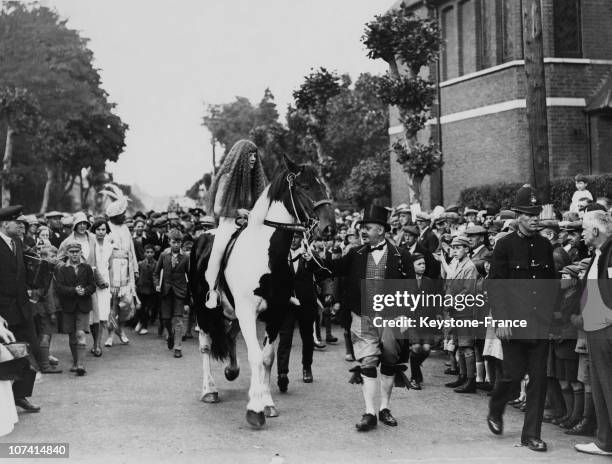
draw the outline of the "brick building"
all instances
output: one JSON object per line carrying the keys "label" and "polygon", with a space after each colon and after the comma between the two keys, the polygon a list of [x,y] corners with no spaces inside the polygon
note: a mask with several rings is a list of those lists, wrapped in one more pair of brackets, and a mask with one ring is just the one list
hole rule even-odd
{"label": "brick building", "polygon": [[[524,63],[523,58],[521,0],[440,0],[433,2],[434,8],[428,12],[420,0],[403,0],[419,14],[435,14],[439,20],[444,43],[439,62],[428,71],[438,84],[439,105],[423,136],[440,140],[445,163],[441,172],[424,181],[424,207],[457,202],[460,191],[465,187],[500,182],[521,182],[529,179],[529,150],[526,112]],[[579,173],[612,172],[612,0],[542,0],[543,34],[547,96],[551,175],[555,177],[570,176]],[[408,192],[404,175],[400,169],[391,168],[392,202],[396,204],[407,200]],[[389,133],[392,140],[402,135],[403,129],[392,108]]]}

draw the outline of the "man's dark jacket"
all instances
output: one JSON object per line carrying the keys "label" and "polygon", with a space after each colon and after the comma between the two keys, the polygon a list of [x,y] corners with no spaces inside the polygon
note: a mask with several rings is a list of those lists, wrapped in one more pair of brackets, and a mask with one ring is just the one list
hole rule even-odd
{"label": "man's dark jacket", "polygon": [[[361,306],[362,282],[366,276],[366,272],[368,256],[370,252],[370,245],[364,245],[364,246],[353,248],[344,256],[338,259],[325,261],[325,265],[329,268],[333,275],[346,277],[346,304],[351,311],[357,314],[362,314]],[[407,250],[398,248],[387,240],[387,261],[386,266],[385,279],[413,279],[412,283],[414,284],[415,274],[411,256]]]}
{"label": "man's dark jacket", "polygon": [[528,339],[537,340],[548,339],[554,310],[558,306],[559,285],[553,257],[553,249],[550,242],[538,234],[527,236],[515,231],[498,240],[495,244],[489,277],[488,291],[493,317],[497,319],[526,320],[526,328],[515,327],[511,329],[513,339]]}
{"label": "man's dark jacket", "polygon": [[15,253],[12,252],[4,240],[0,238],[0,315],[6,320],[9,325],[17,325],[23,322],[31,319],[31,312],[28,303],[25,268],[24,264],[22,246],[20,240],[13,240],[15,247]]}

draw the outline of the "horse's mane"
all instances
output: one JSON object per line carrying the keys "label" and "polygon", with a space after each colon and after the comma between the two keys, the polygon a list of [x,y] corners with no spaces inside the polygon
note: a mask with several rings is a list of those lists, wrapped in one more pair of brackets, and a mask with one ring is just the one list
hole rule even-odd
{"label": "horse's mane", "polygon": [[279,171],[272,181],[267,192],[267,196],[270,202],[275,201],[280,201],[283,194],[286,190],[287,186],[286,179],[289,172],[288,168],[284,168]]}

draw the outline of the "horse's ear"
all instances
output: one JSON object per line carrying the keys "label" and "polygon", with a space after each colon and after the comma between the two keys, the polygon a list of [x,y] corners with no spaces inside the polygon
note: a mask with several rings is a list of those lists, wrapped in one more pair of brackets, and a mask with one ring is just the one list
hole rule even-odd
{"label": "horse's ear", "polygon": [[300,166],[296,163],[286,154],[284,154],[283,157],[284,163],[288,170],[294,174],[298,174],[300,171]]}

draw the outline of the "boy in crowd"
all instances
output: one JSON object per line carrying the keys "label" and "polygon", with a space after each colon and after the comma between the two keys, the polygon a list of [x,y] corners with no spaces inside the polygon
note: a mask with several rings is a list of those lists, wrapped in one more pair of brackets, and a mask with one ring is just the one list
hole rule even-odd
{"label": "boy in crowd", "polygon": [[139,276],[137,282],[137,295],[141,302],[141,307],[137,316],[138,321],[135,330],[139,335],[144,335],[148,333],[148,328],[149,316],[153,314],[156,308],[157,295],[155,291],[154,274],[156,265],[155,254],[155,250],[153,244],[146,244],[144,247],[144,258],[138,263],[139,269]]}
{"label": "boy in crowd", "polygon": [[85,364],[86,341],[85,334],[89,328],[89,314],[92,309],[92,295],[96,289],[93,270],[89,265],[81,261],[82,249],[81,244],[75,241],[68,244],[66,248],[68,255],[68,262],[64,265],[57,268],[55,272],[56,289],[62,309],[62,331],[69,334],[69,344],[73,359],[73,365],[70,371],[82,376],[86,373]]}
{"label": "boy in crowd", "polygon": [[179,230],[173,228],[169,233],[169,241],[170,247],[169,252],[160,254],[154,273],[154,278],[157,291],[161,293],[161,312],[160,316],[161,324],[165,325],[168,331],[167,345],[170,350],[174,348],[174,358],[182,358],[183,315],[188,311],[188,304],[189,294],[187,276],[189,261],[189,256],[181,252],[183,236]]}

